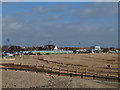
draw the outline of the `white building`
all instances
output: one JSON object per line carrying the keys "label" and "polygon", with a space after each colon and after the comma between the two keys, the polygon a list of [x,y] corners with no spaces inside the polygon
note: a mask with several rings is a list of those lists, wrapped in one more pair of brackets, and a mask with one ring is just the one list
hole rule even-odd
{"label": "white building", "polygon": [[100,52],[102,50],[101,47],[102,46],[92,46],[91,49],[92,52]]}
{"label": "white building", "polygon": [[100,52],[101,48],[100,46],[95,46],[94,48],[95,50],[99,50]]}
{"label": "white building", "polygon": [[54,50],[58,50],[57,44],[54,49]]}

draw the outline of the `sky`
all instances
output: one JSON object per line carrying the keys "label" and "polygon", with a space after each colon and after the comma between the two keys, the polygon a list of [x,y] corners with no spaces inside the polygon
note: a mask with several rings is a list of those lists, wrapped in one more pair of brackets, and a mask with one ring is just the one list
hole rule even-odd
{"label": "sky", "polygon": [[119,0],[0,0],[3,2],[50,2],[48,1],[53,2],[119,2]]}
{"label": "sky", "polygon": [[113,47],[111,46],[117,47],[118,45],[118,7],[116,2],[4,2],[2,5],[2,38],[3,44],[6,44],[6,39],[8,39],[11,41],[7,44],[11,44],[23,46],[40,46],[46,44],[50,41],[50,44],[55,44],[59,46],[63,46],[82,47],[87,47],[95,45],[99,45],[103,47]]}

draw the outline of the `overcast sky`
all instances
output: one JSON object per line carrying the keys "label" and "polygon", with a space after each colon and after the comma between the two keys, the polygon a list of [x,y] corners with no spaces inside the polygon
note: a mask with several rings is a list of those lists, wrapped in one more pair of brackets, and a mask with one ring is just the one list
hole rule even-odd
{"label": "overcast sky", "polygon": [[118,42],[118,8],[117,3],[109,2],[105,3],[97,2],[90,2],[92,3],[84,2],[57,2],[55,3],[51,2],[47,3],[37,2],[19,2],[14,3],[12,2],[10,3],[3,3],[2,10],[3,8],[2,17],[2,26],[3,44],[5,44],[7,38],[10,39],[10,44],[25,46],[40,46],[48,43],[48,41],[51,41],[51,44],[55,44],[59,46],[75,46],[88,47],[94,45],[99,45],[105,47],[117,46]]}

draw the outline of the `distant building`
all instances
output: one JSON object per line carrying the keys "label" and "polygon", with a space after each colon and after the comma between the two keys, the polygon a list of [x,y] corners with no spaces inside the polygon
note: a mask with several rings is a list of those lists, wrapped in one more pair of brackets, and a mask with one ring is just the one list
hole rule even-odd
{"label": "distant building", "polygon": [[46,50],[42,47],[44,46],[38,46],[40,47],[35,47],[36,52],[37,51],[42,50]]}
{"label": "distant building", "polygon": [[91,53],[91,48],[80,48],[82,49],[77,49],[77,52],[80,53]]}
{"label": "distant building", "polygon": [[101,52],[102,48],[101,50],[101,46],[91,46],[91,51],[97,53]]}
{"label": "distant building", "polygon": [[62,50],[74,50],[77,49],[75,50],[80,49],[82,48],[72,47],[60,47],[57,49]]}
{"label": "distant building", "polygon": [[57,46],[53,45],[42,45],[44,46],[34,47],[34,50],[38,51],[41,50],[51,50],[58,49]]}
{"label": "distant building", "polygon": [[46,50],[54,50],[55,46],[56,45],[45,45],[42,47]]}
{"label": "distant building", "polygon": [[54,50],[58,50],[57,44],[54,49]]}

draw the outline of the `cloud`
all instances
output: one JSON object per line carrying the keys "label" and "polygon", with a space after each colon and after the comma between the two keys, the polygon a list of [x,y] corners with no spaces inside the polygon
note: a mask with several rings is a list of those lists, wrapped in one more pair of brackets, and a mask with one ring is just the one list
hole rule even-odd
{"label": "cloud", "polygon": [[105,3],[101,2],[103,3],[99,2],[100,3],[97,2],[89,5],[85,5],[81,8],[77,10],[71,10],[72,15],[73,14],[77,14],[76,15],[82,18],[103,18],[111,16],[116,16],[118,12],[118,8],[117,3]]}
{"label": "cloud", "polygon": [[33,10],[34,10],[38,13],[40,14],[44,14],[53,12],[56,13],[54,12],[58,13],[66,10],[69,8],[67,5],[60,5],[56,6],[58,5],[55,5],[51,6],[46,6],[48,7],[42,6],[34,7]]}
{"label": "cloud", "polygon": [[[90,41],[93,42],[98,41],[98,42],[103,40],[104,41],[117,41],[117,25],[115,25],[113,21],[113,23],[108,23],[104,24],[98,23],[97,24],[93,23],[87,23],[89,22],[83,23],[70,23],[51,21],[47,22],[34,21],[27,23],[28,22],[24,22],[24,26],[22,28],[18,28],[19,26],[14,30],[13,30],[9,27],[5,27],[5,25],[3,25],[3,37],[5,38],[6,36],[10,38],[12,42],[13,41],[15,42],[13,43],[21,42],[21,44],[25,45],[24,41],[28,43],[28,45],[33,45],[39,41],[42,42],[49,41],[47,40],[53,41],[60,45],[64,45],[65,42],[70,45],[74,45],[74,42],[76,42],[80,41],[85,43]],[[8,25],[9,26],[11,25],[10,21],[9,24],[7,21]],[[14,23],[13,25],[17,26],[17,23]],[[19,21],[19,18],[15,20],[15,21]],[[59,42],[63,42],[62,44]],[[69,42],[69,43],[66,42],[70,41]],[[11,22],[13,22],[12,20]],[[4,23],[6,23],[5,21]],[[85,41],[87,42],[84,42]]]}
{"label": "cloud", "polygon": [[11,29],[18,29],[22,27],[22,25],[16,22],[12,22],[14,23],[10,23],[10,25],[9,25]]}
{"label": "cloud", "polygon": [[73,0],[75,1],[71,0],[2,0],[2,2],[118,2],[120,0]]}
{"label": "cloud", "polygon": [[[116,20],[109,22],[111,20],[109,20],[104,17],[115,16],[116,16],[116,12],[110,11],[112,12],[106,15],[99,14],[101,15],[99,17],[98,14],[102,12],[103,9],[103,14],[106,10],[110,10],[108,9],[106,9],[104,12],[103,7],[110,8],[114,5],[109,4],[105,4],[103,5],[95,3],[92,7],[92,5],[85,6],[81,8],[83,9],[82,11],[79,10],[82,10],[80,8],[74,9],[69,9],[70,6],[66,6],[68,8],[65,8],[65,7],[60,10],[59,8],[64,6],[62,6],[46,7],[42,7],[42,8],[38,10],[41,6],[37,7],[31,8],[31,12],[30,10],[25,12],[26,13],[12,14],[12,16],[3,16],[3,42],[5,38],[9,38],[12,42],[13,44],[16,43],[17,43],[24,46],[25,45],[29,45],[29,46],[38,44],[37,45],[41,44],[38,42],[40,42],[43,44],[48,41],[52,41],[61,46],[68,45],[74,46],[76,44],[75,43],[79,42],[79,41],[84,43],[83,46],[89,46],[93,44],[98,44],[105,45],[103,44],[109,45],[117,42],[117,30],[118,30],[117,26],[117,22]],[[92,18],[98,18],[104,19],[103,21],[97,20],[96,21]],[[75,14],[68,13],[74,10],[81,12],[76,12]],[[29,14],[34,12],[35,11],[37,12],[35,13],[40,13],[43,15],[37,14],[34,13],[33,15]],[[86,19],[84,18],[90,18],[94,20],[92,21]],[[96,7],[98,9],[93,9]],[[80,15],[84,15],[85,16],[80,16]],[[89,9],[88,11],[86,10]],[[87,15],[89,14],[90,16]],[[102,43],[105,42],[104,44]]]}
{"label": "cloud", "polygon": [[119,0],[92,0],[90,1],[97,2],[119,2]]}
{"label": "cloud", "polygon": [[24,0],[0,0],[3,2],[19,2]]}

